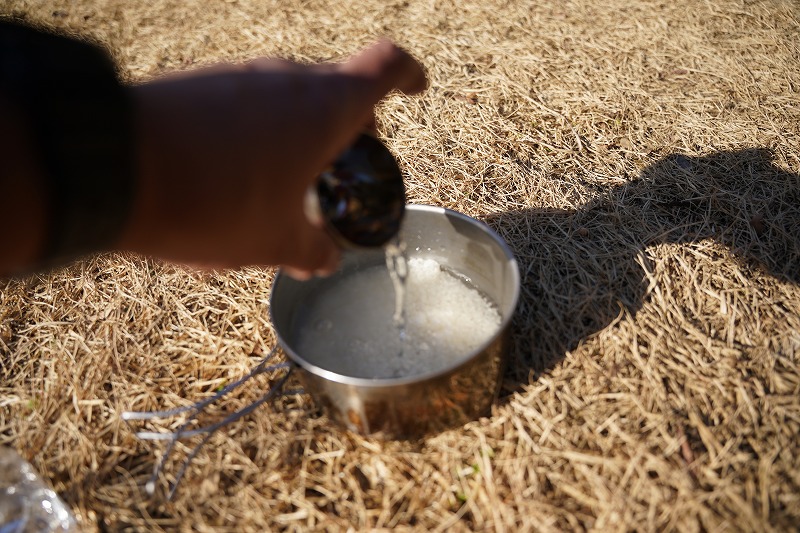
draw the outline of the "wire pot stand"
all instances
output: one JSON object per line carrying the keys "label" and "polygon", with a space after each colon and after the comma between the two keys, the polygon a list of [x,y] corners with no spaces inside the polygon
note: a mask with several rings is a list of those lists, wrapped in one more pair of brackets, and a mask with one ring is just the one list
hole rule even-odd
{"label": "wire pot stand", "polygon": [[[174,482],[168,491],[167,501],[172,499],[188,467],[201,449],[219,429],[228,425],[251,413],[263,404],[279,395],[284,396],[302,394],[303,389],[282,390],[295,368],[291,362],[268,363],[276,357],[277,346],[276,344],[249,373],[236,381],[229,384],[210,397],[187,406],[161,411],[126,411],[121,414],[121,419],[127,422],[170,418],[189,412],[188,417],[175,432],[164,432],[138,431],[134,435],[141,440],[170,440],[169,445],[155,465],[151,476],[145,485],[145,490],[151,497],[155,492],[157,480],[177,442],[182,439],[202,435],[202,439],[191,451],[183,462]],[[271,384],[268,391],[255,401],[214,423],[198,428],[189,428],[207,407],[221,399],[232,391],[256,376],[281,370],[287,371]]]}

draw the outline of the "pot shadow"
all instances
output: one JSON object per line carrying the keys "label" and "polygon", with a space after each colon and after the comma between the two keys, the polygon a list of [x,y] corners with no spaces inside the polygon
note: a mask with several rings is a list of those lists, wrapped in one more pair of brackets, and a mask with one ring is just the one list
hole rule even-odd
{"label": "pot shadow", "polygon": [[635,181],[604,191],[601,197],[575,210],[533,209],[505,212],[483,218],[507,241],[518,259],[521,277],[520,301],[512,327],[512,344],[501,397],[528,383],[532,370],[536,375],[553,367],[586,338],[606,327],[626,309],[632,315],[642,306],[648,288],[643,264],[645,247],[662,243],[692,243],[711,238],[731,249],[733,260],[746,263],[749,267],[796,284],[800,282],[800,176],[775,167],[770,150],[757,148],[734,151],[721,151],[697,158],[674,153],[646,167]]}

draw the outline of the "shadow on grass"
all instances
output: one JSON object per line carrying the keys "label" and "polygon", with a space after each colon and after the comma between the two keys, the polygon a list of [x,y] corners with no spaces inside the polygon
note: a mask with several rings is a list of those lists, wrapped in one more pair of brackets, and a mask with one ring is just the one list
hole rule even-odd
{"label": "shadow on grass", "polygon": [[483,219],[507,241],[519,261],[522,281],[519,309],[513,325],[513,342],[503,395],[528,382],[529,371],[540,373],[554,366],[584,339],[609,325],[624,309],[635,314],[646,297],[645,248],[660,243],[692,243],[711,238],[729,248],[735,260],[773,276],[800,284],[800,176],[774,166],[771,152],[765,149],[749,149],[737,151],[723,151],[697,158],[674,153],[646,167],[636,181],[608,190],[602,197],[574,211],[534,209],[502,213]]}

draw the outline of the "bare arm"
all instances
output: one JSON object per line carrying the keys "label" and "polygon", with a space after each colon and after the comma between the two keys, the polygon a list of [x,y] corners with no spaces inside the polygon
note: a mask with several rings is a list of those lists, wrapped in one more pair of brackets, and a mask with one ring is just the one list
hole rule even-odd
{"label": "bare arm", "polygon": [[[281,60],[263,59],[244,65],[221,65],[189,73],[182,73],[129,88],[133,115],[133,194],[126,222],[120,234],[103,249],[126,250],[176,261],[214,267],[236,267],[246,265],[283,265],[298,277],[331,270],[338,260],[338,250],[326,233],[308,223],[301,208],[304,193],[320,171],[355,138],[359,131],[374,120],[373,106],[394,88],[409,93],[419,92],[427,85],[421,65],[394,45],[384,40],[339,65],[301,65]],[[3,226],[14,230],[0,233],[0,276],[35,267],[48,233],[48,187],[34,138],[26,133],[29,128],[23,113],[2,113],[0,154],[3,158],[0,206]],[[14,110],[13,102],[0,100],[0,110]]]}

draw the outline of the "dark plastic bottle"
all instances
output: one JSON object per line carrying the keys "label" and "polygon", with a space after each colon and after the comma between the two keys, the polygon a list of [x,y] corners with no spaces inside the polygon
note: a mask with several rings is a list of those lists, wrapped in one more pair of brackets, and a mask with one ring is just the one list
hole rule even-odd
{"label": "dark plastic bottle", "polygon": [[364,133],[327,169],[320,175],[315,188],[311,192],[307,211],[313,220],[322,220],[336,240],[345,248],[382,247],[399,233],[404,214],[406,201],[403,176],[393,155],[384,144],[372,135]]}

